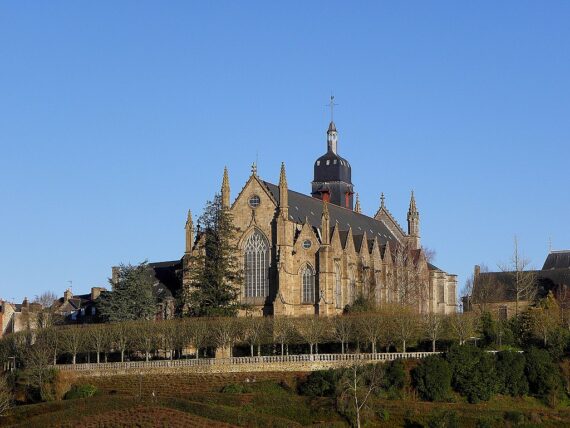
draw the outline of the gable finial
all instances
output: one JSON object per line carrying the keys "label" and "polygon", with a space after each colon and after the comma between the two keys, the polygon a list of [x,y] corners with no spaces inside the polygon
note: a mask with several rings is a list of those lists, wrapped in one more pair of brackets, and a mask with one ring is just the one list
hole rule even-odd
{"label": "gable finial", "polygon": [[381,194],[381,208],[385,208],[385,196],[383,192]]}
{"label": "gable finial", "polygon": [[251,171],[252,175],[257,176],[257,163],[255,162],[253,162],[251,166]]}
{"label": "gable finial", "polygon": [[333,102],[335,98],[331,91],[330,101],[329,101],[328,105],[330,109],[331,121],[332,124],[334,121],[334,106],[335,106],[339,105]]}

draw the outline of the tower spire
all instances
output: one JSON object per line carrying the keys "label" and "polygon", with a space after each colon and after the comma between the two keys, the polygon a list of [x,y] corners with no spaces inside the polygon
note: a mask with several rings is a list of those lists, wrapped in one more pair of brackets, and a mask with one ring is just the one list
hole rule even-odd
{"label": "tower spire", "polygon": [[286,176],[285,165],[283,161],[281,165],[279,184],[279,209],[282,216],[287,220],[288,214],[288,188]]}
{"label": "tower spire", "polygon": [[189,254],[192,250],[193,241],[194,235],[194,231],[192,215],[190,208],[188,211],[186,225],[185,223],[186,239],[185,254]]}
{"label": "tower spire", "polygon": [[420,229],[419,220],[419,212],[416,205],[415,195],[412,189],[407,219],[408,223],[408,234],[413,248],[418,249],[420,248],[420,234],[419,227]]}
{"label": "tower spire", "polygon": [[356,198],[355,207],[354,211],[358,213],[361,213],[361,207],[359,199],[359,195],[360,194],[356,193]]}
{"label": "tower spire", "polygon": [[222,203],[222,207],[225,208],[229,208],[230,206],[230,192],[229,177],[227,167],[224,167],[224,171],[221,191]]}

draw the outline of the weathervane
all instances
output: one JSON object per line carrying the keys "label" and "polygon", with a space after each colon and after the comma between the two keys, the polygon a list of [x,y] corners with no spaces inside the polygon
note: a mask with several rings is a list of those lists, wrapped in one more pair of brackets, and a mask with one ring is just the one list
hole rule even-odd
{"label": "weathervane", "polygon": [[334,103],[334,95],[331,94],[330,99],[330,101],[328,105],[330,107],[331,113],[331,122],[333,122],[334,114],[334,106],[336,106],[339,104]]}

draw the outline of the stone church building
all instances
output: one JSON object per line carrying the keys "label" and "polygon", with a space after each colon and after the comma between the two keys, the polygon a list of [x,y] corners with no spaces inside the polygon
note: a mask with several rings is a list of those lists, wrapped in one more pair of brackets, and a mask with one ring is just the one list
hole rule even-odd
{"label": "stone church building", "polygon": [[[335,125],[331,120],[327,133],[327,152],[314,162],[314,176],[310,196],[288,189],[285,166],[282,164],[278,184],[267,182],[258,176],[255,164],[248,180],[232,202],[228,170],[224,170],[221,192],[222,206],[232,212],[235,225],[238,229],[237,244],[243,261],[244,281],[240,290],[240,302],[250,304],[258,314],[279,316],[286,315],[296,316],[313,314],[326,315],[337,315],[360,296],[373,300],[376,304],[395,303],[409,304],[421,312],[451,313],[456,310],[457,275],[449,274],[429,263],[420,244],[420,215],[412,192],[407,218],[407,232],[402,228],[387,209],[382,194],[380,208],[373,217],[363,214],[351,180],[351,164],[338,154],[338,135]],[[181,266],[188,265],[191,255],[198,247],[192,217],[189,211],[186,227],[186,247]],[[183,287],[189,287],[189,280],[183,277]]]}

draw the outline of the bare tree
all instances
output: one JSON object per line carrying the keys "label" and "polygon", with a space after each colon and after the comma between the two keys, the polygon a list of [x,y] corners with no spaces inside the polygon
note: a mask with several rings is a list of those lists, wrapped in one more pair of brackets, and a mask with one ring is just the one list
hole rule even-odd
{"label": "bare tree", "polygon": [[249,316],[240,320],[243,326],[244,338],[250,347],[250,353],[253,358],[254,354],[254,347],[257,346],[257,355],[261,356],[261,344],[267,340],[268,332],[268,327],[267,318],[260,316]]}
{"label": "bare tree", "polygon": [[356,324],[357,328],[365,342],[369,343],[371,346],[371,353],[377,353],[377,344],[382,336],[386,333],[387,328],[386,323],[386,318],[377,313],[367,313],[356,318]]}
{"label": "bare tree", "polygon": [[392,287],[391,294],[396,297],[395,301],[399,304],[412,307],[423,312],[426,311],[425,303],[427,299],[429,288],[429,275],[426,264],[422,262],[420,251],[412,249],[408,243],[401,245],[397,245],[393,254],[394,258],[394,275],[391,282]]}
{"label": "bare tree", "polygon": [[47,291],[39,295],[34,298],[33,303],[40,304],[42,308],[40,312],[38,312],[36,319],[36,323],[38,328],[46,328],[51,326],[55,324],[56,318],[55,303],[58,298],[54,292],[50,291]]}
{"label": "bare tree", "polygon": [[62,339],[63,349],[67,352],[72,355],[72,364],[76,364],[77,354],[83,350],[85,343],[85,339],[86,329],[79,326],[68,326],[62,333]]}
{"label": "bare tree", "polygon": [[298,318],[295,323],[297,332],[309,345],[310,349],[310,354],[312,355],[314,349],[316,354],[318,354],[318,345],[325,337],[328,329],[326,324],[327,320],[323,318],[319,318],[318,316],[305,316],[307,317]]}
{"label": "bare tree", "polygon": [[216,319],[214,326],[214,340],[217,346],[218,347],[228,351],[229,357],[233,357],[233,347],[237,343],[244,333],[239,328],[235,318],[225,317]]}
{"label": "bare tree", "polygon": [[450,316],[450,326],[453,333],[458,340],[460,345],[463,345],[467,339],[473,335],[475,331],[476,321],[475,315],[469,311],[465,313],[455,313]]}
{"label": "bare tree", "polygon": [[435,249],[423,246],[421,248],[424,255],[427,263],[433,263],[436,257],[436,251]]}
{"label": "bare tree", "polygon": [[332,335],[335,339],[341,343],[341,353],[344,354],[349,342],[353,336],[354,332],[354,320],[352,317],[344,315],[333,317],[332,322]]}
{"label": "bare tree", "polygon": [[289,317],[281,316],[282,317],[273,318],[273,336],[275,341],[280,344],[281,350],[281,355],[283,356],[286,348],[288,355],[288,345],[293,339],[295,335],[295,329],[292,321]]}
{"label": "bare tree", "polygon": [[159,330],[155,321],[151,321],[144,320],[136,323],[134,327],[134,342],[139,349],[145,353],[145,361],[149,361],[151,352],[157,349],[158,343]]}
{"label": "bare tree", "polygon": [[341,381],[341,400],[348,401],[355,412],[355,425],[359,428],[361,427],[361,415],[372,393],[376,390],[380,388],[381,380],[381,370],[378,364],[366,365],[362,363],[355,363],[347,369]]}
{"label": "bare tree", "polygon": [[200,348],[204,347],[208,341],[210,337],[210,323],[202,318],[191,318],[185,322],[186,336],[190,344],[196,349],[196,354],[195,356],[197,360],[199,357]]}
{"label": "bare tree", "polygon": [[546,298],[542,299],[537,307],[530,309],[529,313],[531,320],[533,333],[543,341],[544,346],[546,346],[550,335],[556,328],[559,324],[560,318],[560,309],[551,291]]}
{"label": "bare tree", "polygon": [[51,365],[51,353],[49,348],[49,344],[45,341],[45,337],[40,337],[33,345],[28,347],[25,351],[23,360],[27,375],[26,380],[26,384],[33,389],[37,390],[41,399],[47,401],[54,399],[55,395],[51,383],[53,372]]}
{"label": "bare tree", "polygon": [[500,266],[501,270],[510,274],[512,278],[512,290],[515,300],[515,315],[519,315],[519,305],[520,301],[532,301],[536,298],[537,292],[537,287],[536,274],[529,270],[530,261],[520,254],[517,236],[514,237],[514,247],[513,254],[510,261],[507,264]]}
{"label": "bare tree", "polygon": [[112,325],[111,332],[111,337],[113,348],[120,351],[121,357],[121,362],[124,362],[124,359],[126,351],[132,342],[133,336],[133,329],[128,322],[120,322]]}
{"label": "bare tree", "polygon": [[395,339],[400,341],[402,346],[402,352],[406,353],[407,345],[408,343],[417,338],[419,324],[418,315],[416,311],[407,306],[400,305],[396,305],[391,308],[390,322],[393,335]]}
{"label": "bare tree", "polygon": [[439,314],[433,313],[428,313],[423,316],[423,326],[426,337],[431,341],[432,345],[432,352],[436,352],[436,342],[441,336],[443,332],[444,328],[444,316]]}
{"label": "bare tree", "polygon": [[497,287],[496,278],[493,274],[489,274],[489,270],[487,266],[483,264],[476,266],[476,270],[466,282],[466,294],[471,298],[471,306],[482,313],[489,311],[489,305],[494,302],[501,299],[500,292],[500,287]]}
{"label": "bare tree", "polygon": [[0,374],[0,416],[4,416],[13,406],[13,396],[12,391],[7,381],[6,376]]}

